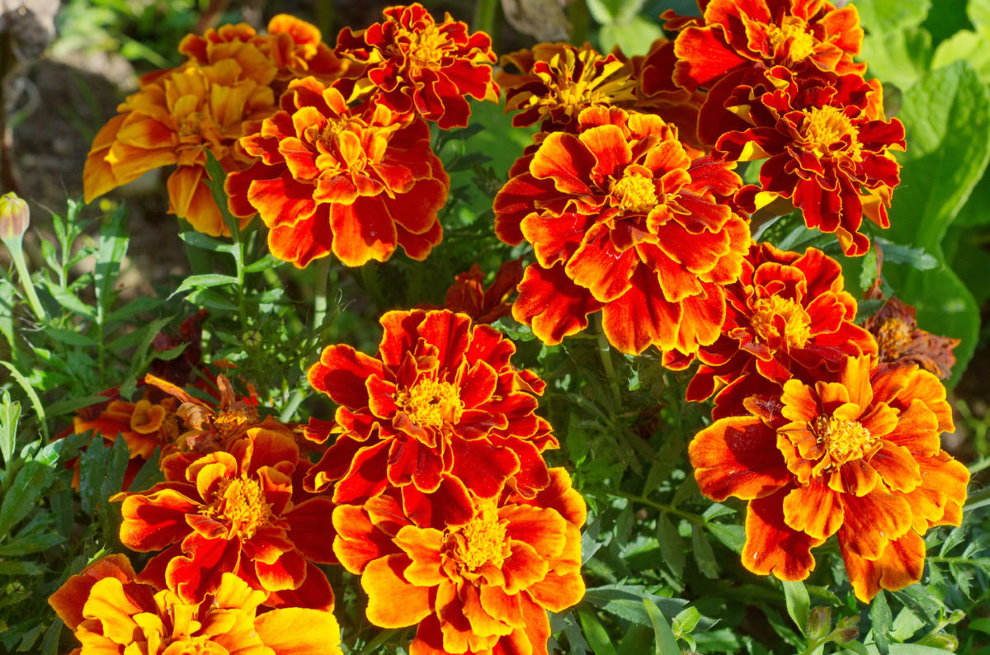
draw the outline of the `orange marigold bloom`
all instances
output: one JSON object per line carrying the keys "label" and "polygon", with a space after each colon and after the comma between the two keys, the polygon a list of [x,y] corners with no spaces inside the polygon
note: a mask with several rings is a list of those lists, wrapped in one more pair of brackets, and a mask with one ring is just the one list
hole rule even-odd
{"label": "orange marigold bloom", "polygon": [[252,427],[229,447],[229,452],[216,452],[197,459],[187,466],[184,481],[160,482],[147,491],[116,495],[110,500],[123,501],[120,539],[125,546],[138,552],[163,551],[150,560],[141,577],[171,589],[187,602],[195,602],[217,589],[223,572],[232,572],[267,594],[265,603],[274,606],[290,604],[327,609],[333,606],[333,594],[324,574],[313,562],[333,562],[331,520],[333,505],[328,497],[303,493],[299,485],[309,466],[300,456],[294,439],[282,431]]}
{"label": "orange marigold bloom", "polygon": [[864,215],[881,228],[890,227],[887,213],[893,189],[899,183],[899,166],[890,151],[905,149],[904,127],[897,119],[885,121],[882,107],[882,89],[878,80],[866,82],[858,75],[799,77],[779,68],[768,73],[767,78],[779,82],[778,86],[754,98],[752,89],[743,86],[724,105],[744,116],[750,125],[747,129],[729,131],[718,140],[716,151],[723,157],[737,162],[768,158],[759,171],[760,186],[748,185],[736,196],[740,206],[750,212],[777,197],[788,198],[803,214],[808,227],[836,233],[845,254],[852,256],[865,254],[869,248],[869,239],[859,231]]}
{"label": "orange marigold bloom", "polygon": [[580,574],[581,560],[580,528],[586,519],[586,507],[563,468],[550,469],[550,485],[531,499],[507,491],[497,498],[475,501],[470,520],[463,524],[423,527],[410,517],[395,494],[388,492],[368,500],[363,506],[345,505],[334,510],[334,523],[339,533],[333,547],[345,569],[361,576],[361,583],[368,596],[367,617],[373,624],[390,629],[418,624],[417,634],[410,647],[410,655],[441,655],[448,653],[507,655],[518,653],[546,654],[550,629],[546,611],[560,612],[580,601],[586,588]]}
{"label": "orange marigold bloom", "polygon": [[541,43],[528,50],[522,50],[503,56],[502,67],[512,64],[519,70],[520,74],[500,73],[497,79],[506,94],[505,112],[518,111],[512,120],[513,126],[528,126],[542,120],[541,130],[548,132],[566,129],[575,124],[580,111],[591,106],[612,106],[635,101],[636,82],[629,67],[614,54],[602,55],[587,44],[579,48],[565,43]]}
{"label": "orange marigold bloom", "polygon": [[[810,248],[803,254],[782,251],[767,243],[753,245],[744,262],[739,281],[726,287],[727,311],[722,333],[715,343],[699,348],[696,357],[701,363],[686,391],[689,401],[704,401],[720,387],[713,416],[718,417],[742,413],[742,399],[760,389],[782,384],[792,377],[817,379],[826,371],[837,371],[848,356],[876,355],[877,346],[870,334],[854,323],[857,311],[857,302],[845,289],[840,265],[818,249]],[[687,359],[666,364],[677,368],[687,364]]]}
{"label": "orange marigold bloom", "polygon": [[576,133],[555,132],[547,135],[537,150],[517,161],[510,172],[510,179],[495,198],[496,234],[512,246],[526,240],[533,245],[536,263],[526,269],[512,313],[517,320],[532,326],[534,333],[548,345],[586,328],[589,314],[602,311],[604,333],[612,345],[624,353],[639,353],[651,345],[688,354],[716,340],[726,313],[723,286],[737,280],[750,239],[747,221],[733,210],[728,201],[742,183],[730,165],[705,158],[691,161],[677,137],[677,130],[656,116],[594,106],[580,113]]}
{"label": "orange marigold bloom", "polygon": [[293,81],[281,99],[282,110],[262,122],[258,131],[240,140],[245,152],[259,158],[249,169],[229,175],[226,184],[231,212],[244,218],[257,212],[270,229],[268,241],[272,254],[301,268],[331,252],[347,266],[359,266],[372,259],[385,262],[399,245],[413,259],[423,260],[443,236],[437,216],[447,197],[450,181],[438,157],[431,150],[427,123],[414,115],[395,113],[381,103],[349,108],[340,92],[311,78]]}
{"label": "orange marigold bloom", "polygon": [[253,27],[245,23],[209,28],[203,35],[189,34],[180,43],[178,50],[200,64],[212,64],[224,59],[236,59],[259,83],[272,85],[277,96],[283,91],[290,80],[312,75],[328,83],[339,77],[345,68],[345,63],[335,57],[327,44],[323,43],[321,33],[314,25],[287,14],[278,14],[269,21],[267,35],[258,34]]}
{"label": "orange marigold bloom", "polygon": [[959,339],[936,335],[920,329],[917,322],[915,308],[893,296],[886,300],[881,308],[864,322],[864,326],[876,339],[879,351],[878,355],[881,362],[897,365],[916,364],[943,379],[949,378],[956,359],[952,350],[960,343]]}
{"label": "orange marigold bloom", "polygon": [[96,136],[84,169],[84,194],[87,202],[154,169],[175,164],[177,168],[168,178],[169,212],[190,222],[196,230],[215,236],[230,233],[206,183],[207,150],[229,171],[236,170],[251,160],[235,149],[243,121],[259,119],[274,111],[274,97],[271,88],[248,76],[237,60],[223,59],[212,65],[188,65],[169,71],[146,82],[118,108],[119,114],[108,122]]}
{"label": "orange marigold bloom", "polygon": [[230,573],[223,574],[216,590],[199,603],[187,602],[172,591],[136,581],[130,562],[122,555],[109,555],[87,566],[79,575],[73,576],[50,597],[49,603],[82,644],[71,655],[177,655],[181,653],[263,653],[275,655],[292,655],[298,653],[322,653],[337,655],[341,653],[338,623],[330,612],[296,607],[277,609],[258,615],[257,609],[266,596]]}
{"label": "orange marigold bloom", "polygon": [[318,490],[337,480],[333,497],[336,503],[360,503],[390,487],[399,487],[408,515],[422,525],[464,523],[473,512],[468,490],[484,500],[498,496],[506,486],[529,498],[550,482],[541,451],[558,446],[547,421],[534,413],[545,384],[534,373],[511,366],[514,345],[491,327],[473,324],[468,316],[445,311],[389,311],[381,318],[384,334],[376,357],[369,357],[345,345],[328,346],[307,374],[311,385],[339,404],[333,428],[321,428],[321,422],[310,422],[314,438],[325,440],[331,431],[339,434],[307,481]]}
{"label": "orange marigold bloom", "polygon": [[793,581],[805,578],[816,565],[810,551],[835,533],[856,597],[868,602],[880,589],[897,590],[920,580],[926,553],[922,536],[934,525],[959,525],[970,472],[940,448],[940,433],[953,430],[952,411],[945,399],[945,390],[935,376],[916,367],[876,367],[870,356],[848,358],[840,371],[809,384],[794,378],[785,383],[778,401],[765,402],[753,397],[747,403],[748,415],[721,418],[695,436],[688,451],[701,492],[719,502],[730,496],[749,501],[742,561],[749,570]]}
{"label": "orange marigold bloom", "polygon": [[498,88],[492,80],[492,64],[496,61],[489,36],[483,32],[469,33],[466,23],[454,20],[445,12],[444,22],[438,24],[421,4],[415,3],[408,6],[395,6],[383,10],[384,20],[356,33],[346,26],[339,32],[335,55],[357,62],[355,69],[378,89],[373,102],[383,103],[398,114],[416,112],[428,120],[435,121],[441,129],[467,126],[471,110],[465,95],[470,95],[479,100],[497,101]]}
{"label": "orange marigold bloom", "polygon": [[492,284],[486,289],[484,285],[484,274],[478,264],[474,264],[470,271],[456,275],[454,283],[448,290],[445,296],[444,307],[452,311],[467,314],[477,323],[489,324],[511,313],[511,304],[508,300],[509,296],[515,292],[517,285],[522,278],[523,270],[521,260],[512,260],[502,264]]}
{"label": "orange marigold bloom", "polygon": [[676,83],[689,90],[701,87],[709,88],[727,76],[743,71],[749,73],[779,65],[798,71],[809,70],[863,74],[866,65],[852,60],[859,52],[863,36],[856,7],[851,3],[839,9],[826,0],[699,0],[699,7],[704,14],[700,19],[677,16],[668,10],[663,17],[668,18],[667,29],[682,30],[675,41],[676,67],[674,78]]}

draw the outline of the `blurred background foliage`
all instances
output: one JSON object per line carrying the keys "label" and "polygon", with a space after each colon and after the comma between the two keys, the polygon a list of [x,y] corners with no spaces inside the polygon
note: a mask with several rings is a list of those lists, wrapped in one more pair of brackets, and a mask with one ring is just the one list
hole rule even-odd
{"label": "blurred background foliage", "polygon": [[[526,254],[498,242],[491,230],[491,199],[530,138],[493,105],[475,104],[470,128],[436,135],[435,145],[452,177],[452,199],[442,214],[446,238],[424,265],[401,257],[359,269],[331,268],[329,312],[324,323],[310,327],[315,278],[269,258],[258,230],[250,230],[241,249],[187,231],[168,215],[162,176],[154,172],[86,208],[70,199],[80,197],[82,163],[94,135],[143,73],[178,63],[177,43],[187,32],[241,19],[261,28],[275,13],[288,12],[317,24],[329,42],[344,24],[357,29],[378,20],[383,1],[66,0],[51,13],[47,50],[16,49],[3,72],[3,184],[31,202],[35,224],[26,244],[50,326],[34,331],[9,275],[0,284],[0,384],[6,394],[0,404],[0,652],[61,653],[70,646],[44,601],[59,584],[99,553],[118,550],[115,513],[105,497],[122,483],[121,448],[87,448],[89,435],[49,441],[70,424],[73,411],[98,401],[97,393],[117,384],[129,394],[152,357],[175,358],[179,351],[154,352],[151,341],[203,306],[211,311],[203,352],[234,362],[281,419],[330,418],[330,405],[301,391],[302,374],[323,344],[345,342],[371,352],[380,336],[376,318],[386,310],[440,302],[452,277],[477,262],[491,277],[503,261]],[[550,384],[542,405],[564,446],[553,460],[570,468],[592,511],[583,542],[589,592],[583,604],[553,619],[558,650],[576,655],[711,653],[872,653],[901,655],[990,654],[990,500],[982,473],[990,466],[990,392],[990,320],[990,237],[990,0],[856,0],[866,31],[862,57],[885,86],[888,113],[905,121],[909,146],[891,211],[891,229],[883,232],[880,253],[844,262],[849,290],[859,296],[882,273],[884,290],[916,306],[921,328],[961,339],[952,395],[958,429],[945,446],[970,466],[975,476],[963,526],[931,531],[924,583],[862,605],[855,601],[836,551],[822,548],[817,570],[806,583],[786,584],[749,574],[740,566],[743,503],[714,504],[700,496],[686,460],[686,445],[707,418],[707,408],[683,403],[685,376],[663,371],[653,355],[629,358],[601,349],[593,336],[576,338],[548,349],[509,319],[497,324],[519,345],[518,365],[537,369]],[[641,55],[663,33],[658,16],[665,9],[697,14],[693,0],[424,0],[435,16],[445,11],[492,34],[499,54],[558,38]],[[402,653],[403,631],[382,635],[364,621],[362,593],[337,570],[338,614],[350,652]],[[806,230],[798,216],[777,218],[763,234],[792,250],[814,245],[839,258],[834,238]],[[74,492],[67,463],[82,454],[80,489]],[[247,269],[243,286],[217,276],[237,276],[237,256]],[[4,22],[9,43],[27,37]],[[173,293],[190,274],[202,276]]]}

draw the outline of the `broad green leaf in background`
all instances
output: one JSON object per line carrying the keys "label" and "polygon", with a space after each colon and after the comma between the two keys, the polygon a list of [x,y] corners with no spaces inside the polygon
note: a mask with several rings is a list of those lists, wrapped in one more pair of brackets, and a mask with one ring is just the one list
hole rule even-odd
{"label": "broad green leaf in background", "polygon": [[669,624],[657,606],[648,599],[644,599],[643,603],[652,623],[656,638],[656,642],[655,651],[656,655],[680,655],[680,650]]}
{"label": "broad green leaf in background", "polygon": [[854,4],[858,10],[862,24],[873,33],[882,34],[887,34],[907,26],[918,25],[925,20],[931,6],[931,0],[855,0]]}
{"label": "broad green leaf in background", "polygon": [[919,26],[912,26],[889,33],[870,34],[864,38],[860,60],[868,62],[869,74],[887,83],[891,83],[902,89],[907,89],[913,86],[930,68],[932,56],[932,38],[930,32]]}
{"label": "broad green leaf in background", "polygon": [[810,597],[808,591],[803,582],[799,581],[789,581],[783,580],[782,584],[785,595],[785,600],[788,613],[802,634],[806,634],[807,630],[810,604]]}
{"label": "broad green leaf in background", "polygon": [[982,176],[990,158],[990,125],[986,111],[990,98],[987,88],[966,62],[957,62],[945,68],[930,72],[905,93],[901,117],[907,129],[908,150],[902,157],[901,183],[895,192],[890,213],[891,227],[886,237],[895,242],[921,248],[942,261],[943,268],[924,272],[905,267],[886,266],[884,273],[898,295],[917,308],[920,327],[931,332],[963,339],[955,352],[959,362],[956,371],[956,379],[972,355],[979,331],[979,311],[973,296],[945,260],[942,242],[950,226]]}

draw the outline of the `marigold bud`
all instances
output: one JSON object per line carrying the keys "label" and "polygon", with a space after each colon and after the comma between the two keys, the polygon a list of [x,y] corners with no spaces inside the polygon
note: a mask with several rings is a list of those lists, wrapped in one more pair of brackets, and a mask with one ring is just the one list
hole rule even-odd
{"label": "marigold bud", "polygon": [[809,615],[807,623],[807,633],[810,638],[819,639],[830,633],[832,626],[832,615],[831,608],[820,606],[812,609]]}
{"label": "marigold bud", "polygon": [[855,616],[851,616],[839,620],[836,625],[834,641],[839,644],[845,644],[859,637],[859,627],[858,629],[859,618]]}
{"label": "marigold bud", "polygon": [[30,223],[30,212],[27,203],[12,192],[0,196],[0,239],[5,241],[23,236]]}

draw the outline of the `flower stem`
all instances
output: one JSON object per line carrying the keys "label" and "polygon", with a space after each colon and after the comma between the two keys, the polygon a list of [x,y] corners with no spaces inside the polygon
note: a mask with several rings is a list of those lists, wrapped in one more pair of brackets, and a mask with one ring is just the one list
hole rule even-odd
{"label": "flower stem", "polygon": [[24,255],[22,244],[22,237],[19,236],[14,238],[4,240],[5,245],[8,247],[22,284],[27,300],[39,322],[45,322],[47,319],[47,315],[36,293]]}
{"label": "flower stem", "polygon": [[597,350],[604,370],[608,379],[613,399],[616,404],[616,410],[621,407],[621,392],[618,378],[611,355],[611,347],[604,333],[601,315],[596,315],[597,339]]}
{"label": "flower stem", "polygon": [[326,317],[328,303],[327,302],[327,295],[330,261],[330,257],[324,257],[316,262],[315,267],[316,281],[312,330],[315,334],[319,332]]}
{"label": "flower stem", "polygon": [[673,506],[657,502],[644,497],[621,491],[612,491],[611,494],[624,498],[634,503],[647,506],[662,512],[668,513],[685,519],[694,524],[703,526],[706,522],[702,516],[681,510]]}

